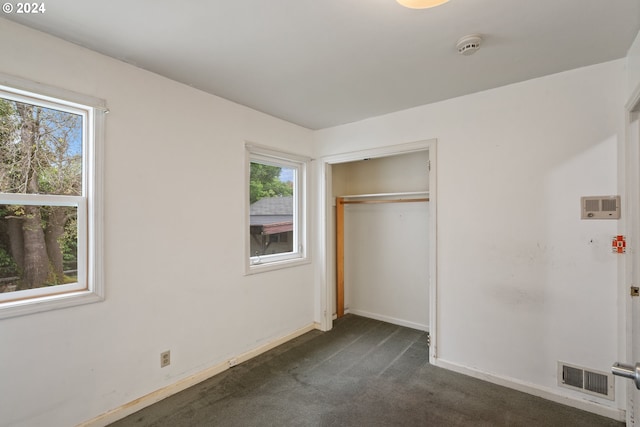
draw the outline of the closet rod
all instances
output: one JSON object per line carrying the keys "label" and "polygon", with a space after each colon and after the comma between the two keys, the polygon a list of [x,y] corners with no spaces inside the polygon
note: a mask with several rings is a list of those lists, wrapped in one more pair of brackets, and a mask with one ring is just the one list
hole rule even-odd
{"label": "closet rod", "polygon": [[386,199],[370,200],[345,200],[339,197],[338,203],[347,204],[369,204],[392,203],[398,203],[421,202],[428,202],[430,198],[401,199],[392,199],[384,200]]}

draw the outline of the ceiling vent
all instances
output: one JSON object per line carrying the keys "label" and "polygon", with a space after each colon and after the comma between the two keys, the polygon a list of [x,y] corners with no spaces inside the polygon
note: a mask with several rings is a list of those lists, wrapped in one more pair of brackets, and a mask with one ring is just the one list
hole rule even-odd
{"label": "ceiling vent", "polygon": [[481,36],[478,34],[471,34],[463,37],[459,39],[456,46],[459,54],[467,56],[472,54],[479,50],[482,40]]}

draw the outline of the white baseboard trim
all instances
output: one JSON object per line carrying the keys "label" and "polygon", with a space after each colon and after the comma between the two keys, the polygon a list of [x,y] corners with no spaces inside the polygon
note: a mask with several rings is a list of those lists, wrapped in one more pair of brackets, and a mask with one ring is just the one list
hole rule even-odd
{"label": "white baseboard trim", "polygon": [[356,309],[349,308],[345,309],[345,313],[348,313],[360,316],[382,321],[393,324],[406,327],[423,331],[429,331],[428,325],[426,325],[401,319],[360,310]]}
{"label": "white baseboard trim", "polygon": [[293,332],[234,357],[212,366],[204,370],[148,394],[109,411],[78,425],[77,427],[103,427],[108,425],[140,410],[199,383],[227,370],[236,365],[246,361],[270,350],[312,330],[321,328],[319,323],[313,323]]}
{"label": "white baseboard trim", "polygon": [[489,373],[438,358],[430,361],[433,365],[456,372],[519,391],[582,410],[623,422],[626,421],[626,410],[607,406],[593,398],[588,397],[582,398],[564,395],[553,389],[526,382],[509,377]]}

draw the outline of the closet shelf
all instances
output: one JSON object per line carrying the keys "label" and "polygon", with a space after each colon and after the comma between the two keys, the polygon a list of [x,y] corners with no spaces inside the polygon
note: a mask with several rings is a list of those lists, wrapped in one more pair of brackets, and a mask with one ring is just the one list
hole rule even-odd
{"label": "closet shelf", "polygon": [[[356,195],[336,197],[336,205],[355,204],[375,204],[398,203],[425,202],[429,202],[429,192],[404,192],[402,193],[386,193],[370,194]],[[418,197],[420,196],[428,196],[426,197]]]}
{"label": "closet shelf", "polygon": [[371,198],[392,197],[410,197],[425,196],[429,196],[429,191],[423,191],[419,192],[401,192],[385,193],[365,194],[349,195],[337,196],[337,197],[345,199]]}

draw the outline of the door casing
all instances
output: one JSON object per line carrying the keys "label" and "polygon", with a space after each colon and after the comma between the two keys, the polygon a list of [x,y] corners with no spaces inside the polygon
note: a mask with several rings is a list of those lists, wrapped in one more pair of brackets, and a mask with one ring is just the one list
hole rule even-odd
{"label": "door casing", "polygon": [[[624,199],[626,203],[624,223],[624,231],[630,244],[629,256],[621,260],[623,264],[623,278],[620,291],[622,295],[623,307],[625,313],[625,333],[623,338],[626,343],[625,357],[629,363],[634,364],[640,361],[640,298],[630,296],[630,286],[640,286],[640,86],[638,86],[626,104],[626,133],[624,153]],[[627,396],[626,418],[628,426],[640,425],[640,392],[635,386],[633,381],[625,381]]]}
{"label": "door casing", "polygon": [[355,161],[367,158],[378,158],[423,151],[429,151],[429,197],[430,201],[429,248],[430,277],[429,282],[429,304],[430,360],[435,361],[437,357],[437,337],[438,333],[437,322],[437,208],[437,139],[427,140],[332,155],[318,159],[317,166],[318,178],[317,183],[318,187],[317,234],[319,238],[317,252],[319,254],[316,273],[318,288],[318,298],[316,311],[319,315],[318,322],[321,330],[327,331],[332,328],[333,316],[332,303],[335,298],[335,235],[333,227],[333,203],[331,166],[335,164]]}

